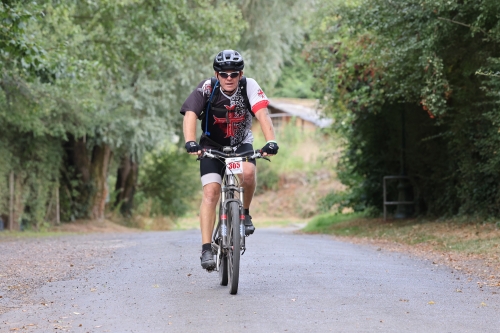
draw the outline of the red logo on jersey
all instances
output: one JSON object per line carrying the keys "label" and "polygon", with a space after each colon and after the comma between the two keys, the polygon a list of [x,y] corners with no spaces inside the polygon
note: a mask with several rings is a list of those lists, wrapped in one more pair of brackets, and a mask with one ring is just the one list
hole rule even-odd
{"label": "red logo on jersey", "polygon": [[264,98],[265,96],[264,92],[260,89],[259,88],[258,92],[257,92],[259,97]]}
{"label": "red logo on jersey", "polygon": [[225,130],[226,134],[225,138],[232,137],[234,136],[234,126],[238,123],[244,121],[245,117],[245,116],[236,117],[234,112],[230,112],[235,109],[236,105],[228,106],[227,105],[225,106],[228,111],[226,114],[226,118],[219,118],[214,116],[215,121],[214,124],[227,124],[227,126]]}

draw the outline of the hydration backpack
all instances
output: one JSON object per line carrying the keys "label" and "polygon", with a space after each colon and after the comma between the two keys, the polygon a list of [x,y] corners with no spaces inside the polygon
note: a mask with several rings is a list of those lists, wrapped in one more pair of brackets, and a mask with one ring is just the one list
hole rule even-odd
{"label": "hydration backpack", "polygon": [[[202,119],[205,114],[210,112],[211,107],[211,103],[214,97],[218,95],[220,89],[216,89],[220,87],[219,82],[216,77],[211,77],[211,82],[212,92],[205,106],[204,111],[202,111],[198,119]],[[249,111],[254,118],[256,116],[252,111],[247,92],[247,84],[246,77],[242,76],[238,84],[244,100],[245,106]]]}

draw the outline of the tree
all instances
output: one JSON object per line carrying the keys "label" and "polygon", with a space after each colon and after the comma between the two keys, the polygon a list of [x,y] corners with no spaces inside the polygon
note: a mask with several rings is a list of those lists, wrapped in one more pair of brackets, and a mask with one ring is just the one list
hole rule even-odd
{"label": "tree", "polygon": [[401,114],[405,112],[407,125],[406,172],[412,179],[420,212],[436,214],[479,213],[496,215],[500,213],[497,169],[498,165],[494,147],[498,144],[497,121],[498,97],[492,88],[492,83],[475,74],[478,69],[495,66],[494,59],[498,59],[498,40],[500,4],[490,0],[471,2],[447,1],[398,1],[366,0],[339,4],[324,3],[310,49],[310,58],[316,68],[321,89],[326,95],[326,108],[336,120],[336,127],[345,133],[349,141],[342,165],[345,179],[357,193],[353,202],[380,208],[381,176],[400,173],[401,139]]}
{"label": "tree", "polygon": [[[216,42],[227,38],[223,31],[229,30],[238,31],[236,24],[239,15],[231,15],[232,19],[222,23],[214,21],[214,12],[208,1],[175,2],[174,1],[137,1],[61,4],[57,2],[47,2],[45,7],[48,18],[44,32],[54,32],[63,21],[72,28],[61,32],[59,40],[66,40],[73,34],[77,36],[74,48],[68,50],[71,57],[84,62],[95,64],[93,94],[94,120],[84,137],[71,137],[66,149],[70,157],[68,166],[73,166],[75,172],[69,179],[78,178],[82,181],[71,201],[81,206],[81,215],[99,219],[104,217],[104,204],[108,193],[106,177],[114,151],[119,152],[122,163],[137,164],[144,153],[172,136],[174,126],[180,123],[173,118],[179,102],[179,97],[186,88],[200,79],[201,69],[215,48],[211,45],[200,43],[209,38]],[[230,6],[223,6],[218,9],[223,16],[234,9]]]}

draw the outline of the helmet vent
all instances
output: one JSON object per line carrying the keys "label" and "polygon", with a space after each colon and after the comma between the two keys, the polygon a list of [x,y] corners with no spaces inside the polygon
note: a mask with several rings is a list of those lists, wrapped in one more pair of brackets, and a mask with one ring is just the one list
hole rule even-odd
{"label": "helmet vent", "polygon": [[232,50],[225,50],[220,52],[215,56],[214,61],[213,67],[215,71],[220,71],[228,69],[232,69],[241,71],[244,67],[244,62],[243,58],[239,52]]}

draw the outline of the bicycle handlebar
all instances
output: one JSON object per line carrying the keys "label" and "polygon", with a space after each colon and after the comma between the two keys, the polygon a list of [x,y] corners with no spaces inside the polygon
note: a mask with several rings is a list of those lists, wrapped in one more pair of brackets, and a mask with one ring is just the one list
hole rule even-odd
{"label": "bicycle handlebar", "polygon": [[197,160],[199,160],[206,157],[212,158],[221,157],[225,158],[240,157],[246,157],[249,159],[255,159],[262,158],[267,160],[270,161],[270,159],[262,155],[261,150],[249,150],[244,152],[238,153],[233,152],[228,154],[215,149],[203,149],[201,154],[198,158]]}

